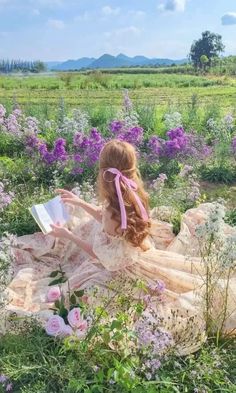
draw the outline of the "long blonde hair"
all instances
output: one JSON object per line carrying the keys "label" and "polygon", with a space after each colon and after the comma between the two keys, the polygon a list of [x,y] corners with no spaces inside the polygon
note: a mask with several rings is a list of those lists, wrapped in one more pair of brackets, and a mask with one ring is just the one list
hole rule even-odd
{"label": "long blonde hair", "polygon": [[[98,182],[98,189],[100,200],[107,203],[108,209],[111,213],[111,218],[117,222],[117,234],[121,224],[121,215],[119,202],[114,180],[114,174],[105,171],[110,168],[116,168],[126,177],[133,180],[137,185],[137,193],[144,207],[147,211],[149,210],[148,195],[145,191],[143,185],[137,166],[137,161],[135,149],[132,145],[126,142],[118,140],[111,140],[105,145],[100,154]],[[141,215],[140,209],[137,203],[133,193],[121,179],[120,184],[126,211],[127,219],[127,228],[124,233],[124,238],[134,246],[146,249],[143,243],[150,231],[150,220],[144,221]]]}

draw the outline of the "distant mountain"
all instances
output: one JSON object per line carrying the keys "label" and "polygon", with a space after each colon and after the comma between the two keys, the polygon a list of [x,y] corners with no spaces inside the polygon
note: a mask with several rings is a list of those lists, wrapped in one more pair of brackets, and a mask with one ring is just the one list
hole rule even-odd
{"label": "distant mountain", "polygon": [[61,62],[51,66],[50,63],[46,63],[48,69],[53,70],[61,71],[74,70],[78,70],[82,68],[87,68],[96,60],[95,58],[91,58],[83,57],[83,58],[76,60],[68,60],[64,62]]}
{"label": "distant mountain", "polygon": [[113,56],[109,54],[105,54],[98,58],[99,59],[85,57],[77,60],[68,60],[64,62],[50,62],[46,63],[49,70],[65,71],[72,70],[79,70],[83,68],[92,69],[117,68],[124,67],[147,66],[159,66],[164,65],[168,66],[172,64],[180,65],[186,63],[188,59],[174,60],[170,59],[154,58],[149,58],[142,56],[129,57],[121,53],[117,56]]}
{"label": "distant mountain", "polygon": [[92,64],[88,67],[93,69],[106,68],[117,68],[127,66],[127,67],[130,66],[130,61],[123,58],[113,56],[108,54],[105,54],[103,55],[92,63]]}

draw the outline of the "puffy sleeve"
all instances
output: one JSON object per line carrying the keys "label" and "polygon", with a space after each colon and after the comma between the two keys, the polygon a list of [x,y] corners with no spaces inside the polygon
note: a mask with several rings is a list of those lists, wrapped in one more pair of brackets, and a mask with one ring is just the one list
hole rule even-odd
{"label": "puffy sleeve", "polygon": [[114,237],[107,234],[101,230],[95,234],[94,238],[93,247],[93,251],[101,263],[107,270],[112,271],[117,271],[122,269],[135,263],[136,259],[137,261],[138,252],[135,248],[131,246],[121,237]]}

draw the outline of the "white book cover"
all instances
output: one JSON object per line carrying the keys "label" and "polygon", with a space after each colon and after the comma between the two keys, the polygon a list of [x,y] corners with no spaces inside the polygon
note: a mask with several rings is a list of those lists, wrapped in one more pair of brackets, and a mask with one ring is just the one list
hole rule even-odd
{"label": "white book cover", "polygon": [[51,224],[55,224],[59,223],[61,225],[65,225],[69,221],[70,217],[68,212],[62,201],[60,196],[58,196],[45,203],[32,206],[29,210],[33,217],[44,234],[48,234],[52,231]]}

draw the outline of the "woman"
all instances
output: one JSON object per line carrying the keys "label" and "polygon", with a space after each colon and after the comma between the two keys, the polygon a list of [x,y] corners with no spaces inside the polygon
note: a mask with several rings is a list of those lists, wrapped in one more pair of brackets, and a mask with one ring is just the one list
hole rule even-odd
{"label": "woman", "polygon": [[[61,264],[68,277],[71,288],[88,288],[95,284],[102,288],[106,288],[108,282],[121,273],[132,278],[143,278],[152,283],[155,279],[162,280],[166,286],[165,301],[158,309],[159,314],[168,320],[168,316],[173,315],[173,310],[179,310],[178,323],[185,329],[190,318],[195,317],[194,322],[199,332],[202,328],[203,314],[201,304],[201,297],[205,292],[204,277],[204,267],[199,257],[194,257],[199,251],[195,231],[196,226],[206,220],[209,213],[210,205],[206,204],[187,212],[184,216],[179,235],[175,238],[169,224],[151,219],[148,206],[148,196],[144,190],[138,170],[135,149],[129,144],[115,139],[106,144],[101,153],[99,163],[98,188],[102,207],[91,206],[67,190],[58,190],[64,203],[72,206],[79,219],[78,225],[73,224],[71,229],[56,225],[52,226],[52,232],[47,236],[38,234],[20,237],[15,252],[16,274],[9,287],[9,292],[12,299],[8,309],[18,312],[31,312],[47,317],[48,304],[45,299],[50,272]],[[224,329],[230,329],[236,326],[236,294],[235,277],[230,281],[230,310],[231,316]],[[198,347],[192,342],[192,346],[188,348],[189,353]],[[225,226],[225,231],[232,232],[231,227]],[[186,254],[193,255],[187,258]],[[172,330],[177,328],[172,326]]]}

